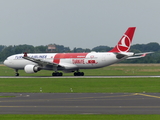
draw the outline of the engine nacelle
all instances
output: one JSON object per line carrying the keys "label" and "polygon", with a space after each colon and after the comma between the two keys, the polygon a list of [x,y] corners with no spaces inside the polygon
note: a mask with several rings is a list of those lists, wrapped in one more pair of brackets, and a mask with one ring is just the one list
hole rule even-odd
{"label": "engine nacelle", "polygon": [[35,73],[39,71],[40,71],[40,67],[35,65],[26,65],[24,68],[25,72],[28,73]]}

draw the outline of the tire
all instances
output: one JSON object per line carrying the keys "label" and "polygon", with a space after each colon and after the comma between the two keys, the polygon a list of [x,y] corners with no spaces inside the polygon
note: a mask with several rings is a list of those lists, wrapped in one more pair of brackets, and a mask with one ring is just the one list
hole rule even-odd
{"label": "tire", "polygon": [[59,76],[63,76],[63,73],[61,72],[60,71]]}
{"label": "tire", "polygon": [[84,72],[76,72],[75,71],[74,76],[84,76]]}
{"label": "tire", "polygon": [[15,73],[15,76],[19,76],[19,73]]}
{"label": "tire", "polygon": [[84,72],[82,72],[81,71],[80,76],[84,76]]}
{"label": "tire", "polygon": [[53,71],[52,76],[63,76],[63,73],[61,72],[54,72]]}
{"label": "tire", "polygon": [[77,72],[74,72],[74,76],[77,76]]}

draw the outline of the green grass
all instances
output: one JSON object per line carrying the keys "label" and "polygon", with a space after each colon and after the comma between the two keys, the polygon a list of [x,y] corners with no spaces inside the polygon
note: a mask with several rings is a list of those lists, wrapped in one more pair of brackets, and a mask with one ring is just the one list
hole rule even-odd
{"label": "green grass", "polygon": [[159,85],[160,87],[160,82],[159,78],[0,78],[0,91],[3,92],[21,92],[36,93],[40,92],[41,88],[43,93],[70,93],[72,87],[73,92],[76,93],[130,93],[141,92],[156,93],[160,92]]}
{"label": "green grass", "polygon": [[0,115],[0,118],[3,120],[158,120],[160,119],[160,115]]}

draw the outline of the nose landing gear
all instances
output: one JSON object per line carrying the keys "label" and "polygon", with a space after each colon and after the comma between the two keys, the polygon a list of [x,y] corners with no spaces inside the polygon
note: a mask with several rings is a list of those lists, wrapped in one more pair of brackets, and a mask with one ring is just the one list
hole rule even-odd
{"label": "nose landing gear", "polygon": [[18,69],[15,69],[15,76],[19,76]]}

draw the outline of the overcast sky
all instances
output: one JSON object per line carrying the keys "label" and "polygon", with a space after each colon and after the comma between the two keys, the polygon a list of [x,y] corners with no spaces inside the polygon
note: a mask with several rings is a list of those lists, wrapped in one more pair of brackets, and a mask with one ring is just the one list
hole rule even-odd
{"label": "overcast sky", "polygon": [[101,45],[106,45],[111,47],[115,46],[121,37],[128,27],[137,27],[134,38],[132,44],[146,44],[152,42],[156,42],[160,43],[160,0],[0,0],[0,45],[16,45],[25,44],[37,46],[42,45],[47,45],[53,43],[63,45],[72,49],[75,47],[88,48],[92,48]]}

